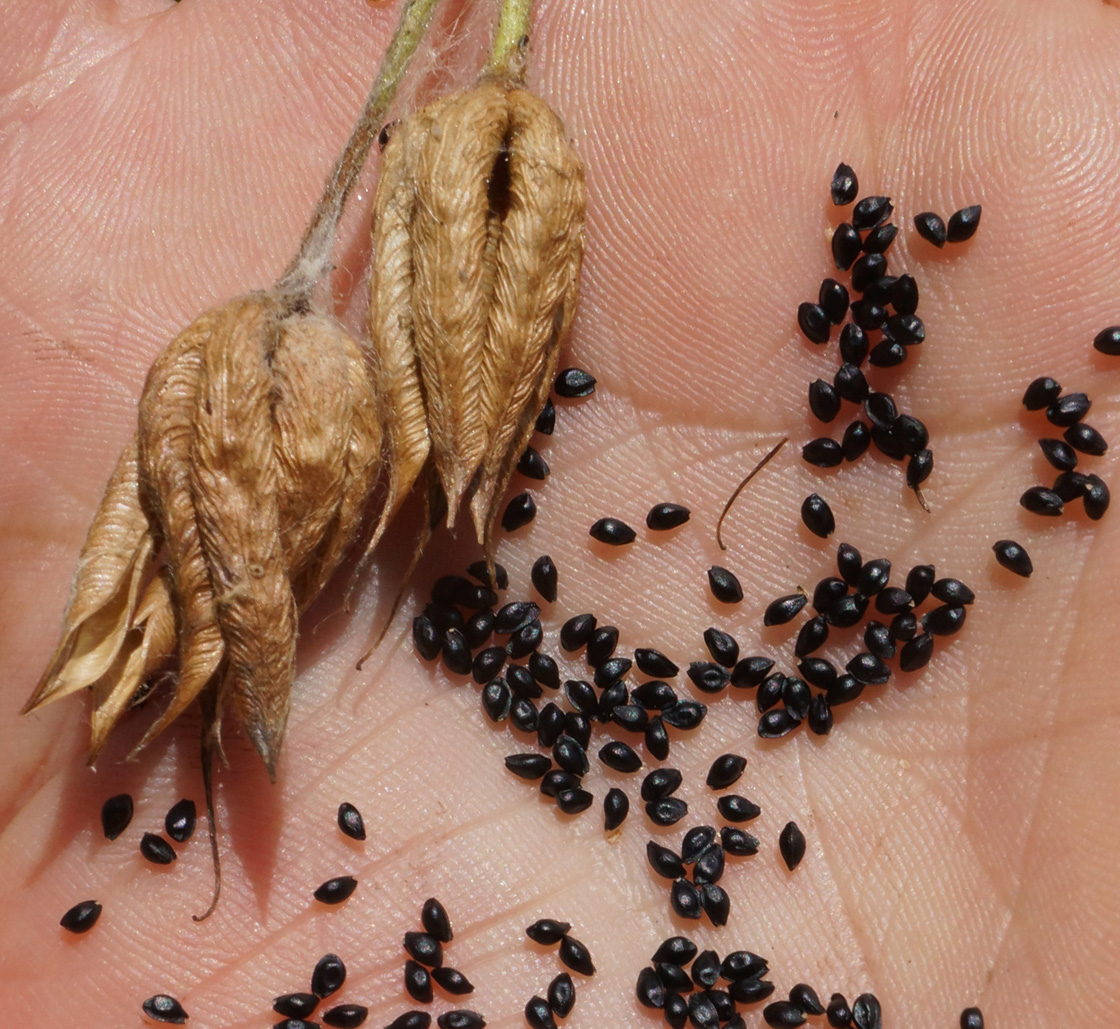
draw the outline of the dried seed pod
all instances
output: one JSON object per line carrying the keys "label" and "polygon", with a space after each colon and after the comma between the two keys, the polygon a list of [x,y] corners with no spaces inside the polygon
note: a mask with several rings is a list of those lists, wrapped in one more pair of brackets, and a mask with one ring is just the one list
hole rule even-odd
{"label": "dried seed pod", "polygon": [[385,148],[374,206],[371,330],[378,356],[378,384],[385,408],[408,411],[407,425],[396,414],[387,421],[391,465],[408,469],[391,488],[386,508],[396,505],[427,456],[418,420],[419,405],[425,404],[432,465],[447,500],[449,525],[463,496],[469,496],[477,533],[488,552],[502,496],[553,382],[561,342],[574,313],[582,255],[585,194],[582,168],[556,115],[537,97],[501,79],[486,77],[471,89],[444,97],[399,123]]}

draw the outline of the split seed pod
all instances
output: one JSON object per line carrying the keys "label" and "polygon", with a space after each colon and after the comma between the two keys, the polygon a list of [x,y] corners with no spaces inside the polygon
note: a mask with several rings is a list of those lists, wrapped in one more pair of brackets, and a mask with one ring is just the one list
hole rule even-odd
{"label": "split seed pod", "polygon": [[502,78],[485,77],[472,88],[442,98],[394,126],[383,152],[374,209],[370,325],[391,481],[378,535],[428,461],[446,499],[449,526],[463,497],[469,497],[478,539],[492,558],[492,535],[503,495],[551,387],[562,342],[575,311],[583,250],[586,197],[582,166],[554,112],[538,97]]}
{"label": "split seed pod", "polygon": [[273,291],[240,298],[195,319],[155,361],[141,397],[138,435],[119,460],[82,551],[60,644],[25,711],[90,685],[93,689],[91,758],[148,680],[178,649],[174,696],[136,749],[147,743],[198,697],[204,705],[206,748],[221,751],[221,715],[231,707],[273,776],[288,714],[299,612],[311,603],[333,573],[357,528],[380,465],[381,436],[365,354],[340,326]]}

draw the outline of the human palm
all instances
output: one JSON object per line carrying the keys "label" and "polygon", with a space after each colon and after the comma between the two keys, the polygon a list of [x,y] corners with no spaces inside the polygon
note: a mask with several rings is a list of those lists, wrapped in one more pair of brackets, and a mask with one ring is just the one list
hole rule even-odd
{"label": "human palm", "polygon": [[[715,698],[699,731],[676,734],[668,763],[683,771],[689,818],[673,829],[652,828],[638,802],[636,781],[591,762],[596,808],[570,818],[502,767],[503,755],[534,749],[531,737],[485,720],[473,684],[416,658],[407,624],[435,578],[480,556],[467,529],[436,536],[385,641],[359,672],[354,667],[406,567],[416,509],[407,507],[346,615],[337,589],[305,621],[288,735],[276,785],[235,731],[217,789],[226,886],[215,915],[193,923],[209,899],[209,853],[199,833],[168,871],[144,863],[135,842],[182,795],[201,800],[196,713],[185,715],[134,764],[122,761],[152,708],[126,721],[92,773],[84,767],[84,698],[16,717],[53,649],[75,557],[106,478],[131,431],[145,370],[159,349],[200,310],[278,276],[365,90],[396,14],[358,4],[132,2],[109,8],[47,4],[8,10],[2,54],[4,389],[0,718],[8,769],[0,795],[0,867],[5,871],[0,977],[8,1022],[103,1027],[139,1024],[141,1000],[160,991],[180,997],[196,1025],[265,1025],[273,995],[305,989],[315,959],[333,950],[351,969],[339,1001],[368,1003],[377,1026],[411,1005],[401,986],[402,939],[429,895],[443,900],[457,931],[446,957],[477,985],[465,1002],[499,1027],[522,1025],[522,1008],[562,967],[522,932],[538,916],[563,918],[592,950],[598,974],[578,981],[571,1027],[660,1025],[634,1001],[633,981],[661,939],[680,931],[721,952],[745,947],[769,957],[779,996],[795,982],[882,999],[886,1026],[950,1027],[962,1007],[979,1002],[991,1027],[1118,1024],[1117,703],[1108,648],[1115,516],[1048,521],[1020,510],[1017,496],[1049,473],[1033,441],[1054,432],[1018,404],[1026,383],[1044,373],[1095,398],[1091,422],[1114,435],[1116,367],[1088,346],[1097,329],[1120,321],[1112,287],[1118,277],[1116,13],[1101,5],[841,4],[540,3],[530,79],[563,116],[586,164],[590,201],[583,298],[566,357],[600,380],[591,402],[560,402],[555,436],[537,440],[553,472],[536,493],[540,515],[500,544],[513,598],[530,596],[529,567],[546,552],[560,569],[559,600],[545,607],[546,644],[568,678],[588,673],[556,643],[561,622],[586,610],[621,629],[620,653],[654,645],[682,663],[707,658],[700,634],[713,624],[792,671],[792,631],[760,627],[767,601],[832,573],[838,539],[904,569],[929,561],[977,591],[967,624],[919,674],[899,675],[838,712],[833,734],[759,741],[751,695]],[[918,280],[927,339],[904,366],[868,376],[929,426],[936,463],[922,511],[896,464],[874,454],[829,473],[802,464],[792,444],[753,481],[727,519],[720,553],[714,523],[734,483],[782,435],[797,444],[824,431],[806,412],[806,383],[833,374],[837,358],[800,337],[793,313],[830,271],[828,179],[840,159],[855,165],[865,193],[890,193],[902,229],[889,257]],[[717,817],[703,774],[726,751],[749,757],[739,790],[761,805],[759,855],[729,861],[727,927],[678,920],[644,856],[649,838],[675,847],[682,828]],[[587,526],[608,514],[635,524],[661,499],[691,507],[687,526],[614,551],[588,539]],[[359,325],[366,195],[355,197],[333,281],[345,317]],[[913,214],[983,203],[983,223],[973,243],[936,251],[912,232]],[[126,836],[105,842],[96,821],[102,799],[127,790],[138,811]],[[830,500],[839,530],[825,543],[799,525],[800,500],[815,490]],[[1006,536],[1029,547],[1036,573],[1025,582],[996,567],[989,546]],[[738,572],[747,600],[732,608],[711,599],[704,571],[714,563]],[[635,802],[618,838],[605,837],[598,800],[619,784]],[[56,921],[71,904],[93,896],[105,909],[86,937],[63,934]],[[776,838],[791,818],[807,833],[808,856],[792,874],[778,860]],[[340,873],[358,877],[358,892],[337,910],[315,904],[311,889]],[[361,845],[339,835],[333,814],[343,799],[362,808],[370,837]],[[1086,461],[1109,479],[1111,456]]]}

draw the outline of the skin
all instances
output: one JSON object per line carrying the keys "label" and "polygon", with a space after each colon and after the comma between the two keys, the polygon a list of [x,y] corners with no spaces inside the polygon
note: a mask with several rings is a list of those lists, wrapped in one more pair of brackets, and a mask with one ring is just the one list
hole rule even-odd
{"label": "skin", "polygon": [[[1089,348],[1096,330],[1118,322],[1118,16],[1110,5],[949,2],[870,4],[540,3],[530,80],[563,116],[586,163],[590,201],[582,305],[562,363],[591,369],[601,384],[592,402],[560,402],[555,436],[537,439],[553,474],[537,485],[538,519],[500,544],[515,598],[528,596],[532,560],[549,552],[560,569],[560,599],[545,612],[547,651],[566,617],[586,610],[621,628],[621,652],[652,644],[682,663],[706,658],[700,633],[716,624],[790,671],[795,628],[761,629],[766,603],[833,572],[836,541],[894,561],[896,580],[922,561],[970,582],[978,597],[965,626],[920,674],[899,675],[838,714],[832,736],[759,741],[752,694],[716,698],[700,731],[671,734],[691,813],[676,829],[650,829],[631,780],[592,762],[593,810],[569,819],[501,767],[505,754],[534,749],[529,737],[483,719],[474,685],[416,659],[407,625],[433,580],[479,557],[466,525],[431,545],[385,642],[359,673],[353,665],[386,617],[409,554],[418,505],[405,508],[346,615],[338,587],[304,620],[291,719],[275,786],[233,725],[217,792],[226,884],[218,911],[201,926],[189,918],[209,903],[210,859],[202,828],[168,870],[145,864],[135,847],[182,795],[201,800],[196,711],[187,713],[134,764],[122,760],[153,715],[151,706],[126,719],[93,772],[84,766],[85,697],[17,717],[54,646],[74,561],[115,457],[131,433],[145,370],[165,343],[200,311],[280,274],[397,17],[379,5],[194,1],[54,2],[8,10],[0,53],[2,361],[0,535],[0,745],[7,769],[0,787],[0,992],[11,1024],[142,1025],[139,1002],[158,991],[179,996],[195,1025],[258,1026],[276,994],[305,989],[316,957],[334,950],[351,970],[337,1003],[368,1003],[378,1027],[405,1009],[400,941],[432,894],[444,901],[457,931],[446,957],[477,985],[467,1003],[499,1028],[522,1025],[521,1006],[561,969],[556,954],[528,942],[522,929],[541,915],[569,920],[600,970],[579,989],[570,1027],[663,1025],[632,999],[636,973],[663,938],[681,931],[723,954],[740,946],[769,956],[778,993],[803,980],[823,994],[876,992],[888,1026],[953,1027],[961,1008],[979,1003],[990,1025],[1117,1025],[1120,922],[1115,731],[1120,708],[1110,661],[1120,521],[1029,516],[1016,503],[1023,488],[1051,477],[1034,441],[1057,432],[1018,403],[1027,382],[1044,373],[1095,398],[1090,420],[1107,438],[1117,436],[1116,363]],[[839,159],[855,165],[865,192],[891,194],[901,227],[890,261],[918,278],[928,339],[904,366],[869,376],[929,426],[937,463],[921,511],[896,464],[876,455],[827,473],[803,464],[797,446],[823,431],[807,412],[806,383],[835,370],[835,351],[804,342],[793,315],[831,269],[828,182]],[[643,855],[648,838],[676,847],[684,828],[716,817],[703,777],[714,756],[731,750],[750,761],[737,790],[761,804],[759,855],[727,862],[732,918],[724,929],[677,920]],[[359,326],[370,176],[344,224],[332,288],[340,315]],[[915,236],[913,214],[984,204],[975,241],[938,251]],[[714,520],[735,483],[780,436],[792,442],[738,500],[717,549]],[[830,501],[840,529],[828,543],[808,534],[797,517],[801,498],[816,490]],[[121,790],[136,798],[134,825],[113,844],[100,837],[99,804]],[[622,550],[590,542],[585,527],[607,513],[639,527],[638,542]],[[1015,537],[1034,557],[1034,578],[1021,581],[994,564],[991,542]],[[747,600],[730,608],[711,599],[703,573],[716,562],[739,573]],[[660,499],[688,503],[693,519],[671,534],[646,533],[643,514]],[[619,837],[603,838],[601,796],[623,784],[635,805]],[[100,923],[84,938],[57,928],[63,910],[88,897],[105,905]],[[805,830],[809,852],[792,875],[778,860],[776,836],[791,817]],[[347,872],[361,883],[344,907],[326,910],[309,896],[319,881]],[[343,799],[363,809],[370,839],[359,845],[338,833],[333,814]],[[1111,454],[1082,463],[1116,481]],[[845,659],[857,648],[854,633],[825,653]],[[566,678],[588,674],[577,654],[561,664]],[[470,66],[471,33],[452,61]]]}

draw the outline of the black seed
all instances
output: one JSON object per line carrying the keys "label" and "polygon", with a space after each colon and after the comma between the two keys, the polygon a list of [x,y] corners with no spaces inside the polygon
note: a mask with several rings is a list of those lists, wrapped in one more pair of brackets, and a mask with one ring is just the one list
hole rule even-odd
{"label": "black seed", "polygon": [[1108,445],[1105,439],[1094,427],[1082,422],[1068,427],[1063,435],[1066,442],[1074,449],[1083,453],[1095,456],[1103,455],[1108,450]]}
{"label": "black seed", "polygon": [[579,712],[591,717],[597,716],[599,703],[597,694],[591,684],[583,680],[567,680],[564,685],[564,692],[572,706]]}
{"label": "black seed", "polygon": [[740,603],[743,599],[743,592],[739,581],[734,574],[725,568],[713,565],[708,570],[709,587],[714,597],[718,600],[725,603]]}
{"label": "black seed", "polygon": [[587,642],[586,659],[589,665],[593,667],[601,665],[609,659],[616,648],[619,637],[619,630],[613,626],[604,626],[593,630]]}
{"label": "black seed", "polygon": [[[726,853],[735,856],[749,856],[757,853],[760,845],[757,838],[741,829],[731,826],[723,826],[720,831],[721,843]],[[720,798],[724,800],[728,798]]]}
{"label": "black seed", "polygon": [[826,611],[825,616],[830,625],[841,628],[850,627],[858,623],[865,613],[868,602],[867,598],[858,594],[851,594],[840,598]]}
{"label": "black seed", "polygon": [[828,342],[830,334],[831,324],[828,316],[820,305],[807,302],[803,302],[798,306],[797,317],[798,326],[805,337],[811,342],[817,344],[823,344]]}
{"label": "black seed", "polygon": [[812,694],[804,681],[796,677],[785,676],[782,691],[782,700],[786,710],[792,717],[800,721],[807,716]]}
{"label": "black seed", "polygon": [[127,792],[110,797],[102,804],[100,817],[104,836],[110,840],[115,839],[123,833],[130,823],[133,815],[133,800]]}
{"label": "black seed", "polygon": [[623,773],[632,773],[637,771],[643,766],[640,757],[629,745],[621,741],[611,741],[602,747],[598,753],[599,759],[610,768]]}
{"label": "black seed", "polygon": [[765,712],[780,702],[786,676],[780,673],[773,673],[762,682],[756,695],[756,702],[759,712]]}
{"label": "black seed", "polygon": [[764,625],[773,626],[785,624],[792,620],[802,609],[808,601],[807,596],[801,592],[781,597],[771,602],[767,607],[764,614]]}
{"label": "black seed", "polygon": [[539,620],[535,619],[516,631],[510,638],[506,645],[506,651],[508,656],[515,659],[526,657],[540,646],[543,639],[543,627]]}
{"label": "black seed", "polygon": [[1097,333],[1093,341],[1093,347],[1103,354],[1111,356],[1120,355],[1120,326],[1110,326]]}
{"label": "black seed", "polygon": [[566,935],[560,941],[559,955],[561,962],[573,970],[587,976],[595,975],[595,970],[590,953],[587,947],[574,937]]}
{"label": "black seed", "polygon": [[692,964],[691,978],[696,987],[701,990],[709,990],[714,987],[720,976],[720,960],[715,950],[706,950],[699,953]]}
{"label": "black seed", "polygon": [[526,935],[535,942],[542,945],[553,945],[560,942],[571,929],[571,923],[545,918],[536,921],[526,928]]}
{"label": "black seed", "polygon": [[629,810],[629,801],[626,795],[621,789],[611,787],[604,799],[604,827],[606,832],[611,832],[618,828],[627,817]]}
{"label": "black seed", "polygon": [[543,481],[550,474],[550,469],[546,461],[534,447],[528,446],[522,454],[517,465],[517,471],[523,475],[534,480]]}
{"label": "black seed", "polygon": [[1012,540],[1004,539],[996,542],[992,548],[1000,565],[1017,575],[1028,578],[1033,572],[1033,565],[1027,551],[1018,543]]}
{"label": "black seed", "polygon": [[555,689],[560,685],[559,671],[556,661],[551,656],[535,650],[530,656],[528,670],[532,679],[540,685]]}
{"label": "black seed", "polygon": [[827,735],[832,729],[834,721],[830,703],[826,694],[816,694],[811,700],[808,712],[808,725],[811,732],[816,735]]}
{"label": "black seed", "polygon": [[882,368],[894,367],[904,362],[907,356],[904,348],[899,342],[883,339],[869,353],[868,360],[871,365]]}
{"label": "black seed", "polygon": [[693,872],[693,881],[698,885],[705,883],[717,883],[722,876],[725,866],[724,849],[719,843],[715,843],[704,851],[697,859]]}
{"label": "black seed", "polygon": [[688,964],[695,956],[697,952],[697,946],[684,936],[674,936],[666,939],[661,943],[650,961],[655,964],[668,963],[682,966]]}
{"label": "black seed", "polygon": [[687,522],[690,517],[690,509],[678,504],[665,502],[654,505],[646,515],[646,524],[649,529],[655,531],[663,531],[675,528]]}
{"label": "black seed", "polygon": [[1056,516],[1061,515],[1064,507],[1062,499],[1058,493],[1041,486],[1036,486],[1028,489],[1023,493],[1020,499],[1021,506],[1033,513],[1046,516]]}
{"label": "black seed", "polygon": [[144,834],[140,842],[140,852],[150,862],[162,865],[168,865],[175,861],[177,856],[175,851],[171,847],[162,837],[149,832]]}
{"label": "black seed", "polygon": [[567,712],[565,716],[565,723],[564,732],[578,743],[586,751],[590,743],[590,732],[591,728],[589,719],[584,715],[578,712]]}
{"label": "black seed", "polygon": [[1049,407],[1057,401],[1061,393],[1061,387],[1059,382],[1049,377],[1039,377],[1032,381],[1027,388],[1022,399],[1022,403],[1027,410],[1038,410]]}
{"label": "black seed", "polygon": [[833,204],[837,206],[844,206],[853,202],[858,194],[858,180],[855,172],[850,166],[842,162],[837,167],[834,173],[831,184],[831,195]]}
{"label": "black seed", "polygon": [[800,725],[800,721],[792,716],[784,707],[765,712],[759,720],[758,733],[761,738],[772,739],[783,737]]}
{"label": "black seed", "polygon": [[649,716],[645,709],[635,704],[625,704],[614,707],[611,712],[611,720],[624,729],[631,732],[645,732],[650,722]]}
{"label": "black seed", "polygon": [[859,256],[862,250],[862,241],[860,235],[850,223],[841,223],[834,231],[831,241],[831,250],[835,265],[840,270],[848,270]]}
{"label": "black seed", "polygon": [[826,1011],[829,1025],[833,1029],[850,1029],[851,1017],[851,1010],[845,997],[837,993],[833,993]]}
{"label": "black seed", "polygon": [[650,718],[648,725],[644,731],[644,740],[647,751],[658,760],[667,760],[669,753],[669,741],[662,717],[658,714]]}
{"label": "black seed", "polygon": [[535,422],[535,431],[544,435],[552,435],[555,425],[555,409],[552,400],[548,399],[537,418]]}
{"label": "black seed", "polygon": [[439,1029],[484,1029],[487,1021],[478,1013],[468,1009],[459,1009],[449,1011],[437,1017],[436,1022]]}
{"label": "black seed", "polygon": [[849,323],[842,327],[839,338],[839,349],[843,361],[857,367],[861,365],[868,355],[869,346],[866,334],[863,329],[853,323]]}
{"label": "black seed", "polygon": [[615,657],[607,660],[598,665],[595,669],[593,678],[595,686],[604,689],[621,679],[629,672],[633,662],[628,658]]}
{"label": "black seed", "polygon": [[554,390],[559,396],[570,399],[587,397],[594,393],[596,381],[594,377],[587,372],[577,368],[569,368],[560,372],[555,382]]}
{"label": "black seed", "polygon": [[893,657],[896,649],[896,645],[888,627],[880,622],[873,620],[866,626],[863,639],[868,651],[876,657],[885,661]]}
{"label": "black seed", "polygon": [[806,527],[815,535],[821,538],[826,538],[835,531],[835,519],[832,511],[827,502],[815,492],[806,497],[801,506],[801,518]]}
{"label": "black seed", "polygon": [[909,346],[921,344],[925,337],[924,325],[919,317],[913,314],[897,314],[888,318],[883,328],[884,336],[905,346]]}
{"label": "black seed", "polygon": [[735,666],[739,658],[739,645],[732,635],[714,627],[709,627],[704,633],[703,637],[706,645],[713,659],[726,668],[730,669]]}
{"label": "black seed", "polygon": [[763,1010],[763,1018],[767,1025],[776,1029],[795,1029],[805,1023],[805,1018],[799,1007],[789,1001],[779,1001],[768,1004]]}
{"label": "black seed", "polygon": [[525,1004],[524,1011],[525,1023],[532,1029],[556,1029],[556,1024],[550,1006],[544,998],[535,995]]}
{"label": "black seed", "polygon": [[600,542],[609,545],[618,546],[632,543],[636,536],[635,530],[620,520],[610,517],[598,519],[589,530],[589,535]]}
{"label": "black seed", "polygon": [[752,688],[759,685],[765,678],[772,668],[774,663],[771,659],[760,656],[750,656],[737,662],[731,673],[730,679],[732,686],[740,688]]}
{"label": "black seed", "polygon": [[513,532],[524,527],[532,522],[537,512],[535,501],[528,491],[515,495],[508,503],[502,515],[501,524],[504,531]]}
{"label": "black seed", "polygon": [[711,766],[706,778],[707,785],[713,790],[720,790],[729,788],[739,780],[747,764],[747,759],[740,755],[728,753],[717,757]]}
{"label": "black seed", "polygon": [[876,595],[875,602],[876,609],[879,613],[892,616],[911,609],[914,605],[913,598],[905,589],[887,586]]}
{"label": "black seed", "polygon": [[795,643],[794,653],[796,657],[803,657],[817,650],[827,642],[829,632],[827,623],[823,616],[817,615],[804,624],[799,631]]}
{"label": "black seed", "polygon": [[683,878],[675,880],[671,889],[670,901],[673,911],[682,918],[698,920],[702,914],[702,908],[699,889],[695,885]]}
{"label": "black seed", "polygon": [[599,698],[598,715],[599,722],[605,724],[611,720],[612,713],[617,707],[627,705],[630,699],[626,685],[621,681],[616,681],[603,690]]}
{"label": "black seed", "polygon": [[544,555],[536,560],[531,571],[531,580],[534,587],[544,600],[554,602],[557,596],[558,576],[557,569],[550,556]]}
{"label": "black seed", "polygon": [[466,675],[472,671],[472,660],[470,650],[461,631],[455,628],[449,628],[444,632],[441,650],[444,664],[448,670],[456,674]]}
{"label": "black seed", "polygon": [[898,226],[891,223],[884,223],[872,230],[865,238],[863,244],[864,253],[884,253],[891,245],[898,232]]}
{"label": "black seed", "polygon": [[575,989],[573,981],[568,973],[564,972],[558,975],[550,982],[547,993],[547,998],[550,1007],[557,1017],[565,1018],[571,1013],[575,1002]]}
{"label": "black seed", "polygon": [[89,900],[75,905],[65,912],[59,923],[61,927],[74,934],[81,934],[87,932],[95,925],[99,918],[102,910],[102,905],[95,901]]}
{"label": "black seed", "polygon": [[789,1001],[806,1014],[817,1016],[825,1014],[825,1008],[815,990],[806,983],[797,983],[789,992]]}
{"label": "black seed", "polygon": [[730,983],[752,980],[756,981],[770,970],[767,960],[758,955],[748,951],[739,950],[728,954],[721,964],[721,976]]}
{"label": "black seed", "polygon": [[852,267],[851,274],[852,287],[858,292],[863,293],[869,285],[880,279],[887,273],[887,260],[884,255],[876,253],[869,253],[859,258]]}
{"label": "black seed", "polygon": [[688,806],[686,802],[674,797],[668,797],[663,799],[647,803],[646,808],[647,815],[654,824],[661,826],[670,826],[675,824],[686,816],[688,812]]}
{"label": "black seed", "polygon": [[689,678],[698,689],[709,694],[715,694],[720,692],[729,684],[729,671],[721,665],[711,662],[691,662],[687,673]]}
{"label": "black seed", "polygon": [[[959,1020],[960,1029],[984,1029],[984,1020],[981,1010],[977,1007],[970,1007],[962,1010]],[[1108,353],[1111,351],[1103,351]]]}
{"label": "black seed", "polygon": [[413,619],[413,639],[417,650],[421,657],[427,660],[433,660],[440,652],[442,640],[441,633],[426,614],[422,614]]}
{"label": "black seed", "polygon": [[856,586],[863,564],[860,552],[853,546],[847,543],[840,543],[837,552],[837,566],[841,577],[848,586]]}
{"label": "black seed", "polygon": [[143,1001],[142,1009],[147,1016],[153,1020],[161,1023],[182,1024],[186,1022],[189,1016],[177,999],[166,994],[157,994]]}
{"label": "black seed", "polygon": [[849,660],[845,666],[848,672],[865,685],[886,683],[890,676],[890,669],[881,659],[872,654],[862,651]]}
{"label": "black seed", "polygon": [[431,933],[411,931],[404,934],[403,945],[408,954],[417,962],[430,968],[437,967],[443,963],[442,947],[438,939]]}
{"label": "black seed", "polygon": [[429,1029],[431,1022],[431,1017],[428,1013],[420,1011],[409,1011],[397,1017],[385,1029]]}
{"label": "black seed", "polygon": [[498,675],[505,663],[507,655],[504,646],[493,646],[482,650],[476,654],[472,662],[471,669],[472,677],[477,684],[487,683]]}
{"label": "black seed", "polygon": [[321,884],[314,892],[314,899],[322,903],[330,905],[338,904],[349,898],[357,887],[357,880],[350,876],[342,876],[330,879]]}
{"label": "black seed", "polygon": [[933,565],[917,565],[910,569],[905,582],[905,590],[910,596],[915,606],[919,605],[929,596],[936,578],[936,573]]}
{"label": "black seed", "polygon": [[975,600],[975,596],[972,590],[964,583],[958,579],[949,577],[944,577],[935,581],[931,589],[932,596],[943,603],[954,605],[971,605]]}
{"label": "black seed", "polygon": [[654,969],[659,981],[668,992],[673,992],[679,995],[691,992],[694,987],[691,977],[680,964],[663,962],[655,964]]}
{"label": "black seed", "polygon": [[565,714],[556,704],[549,702],[542,709],[538,717],[538,728],[537,732],[539,745],[546,748],[551,748],[564,730],[565,720]]}
{"label": "black seed", "polygon": [[746,978],[732,982],[729,991],[734,1000],[742,1004],[754,1004],[763,1000],[774,992],[774,984],[767,980],[752,978]]}
{"label": "black seed", "polygon": [[1063,427],[1072,426],[1083,419],[1091,407],[1091,402],[1086,394],[1078,392],[1061,396],[1046,409],[1046,417],[1052,424]]}
{"label": "black seed", "polygon": [[[421,921],[425,931],[442,943],[452,942],[453,936],[450,920],[445,908],[435,897],[426,900],[421,911]],[[507,766],[511,759],[507,758]]]}
{"label": "black seed", "polygon": [[512,695],[508,684],[505,679],[498,677],[488,683],[481,695],[482,706],[488,718],[495,723],[499,723],[508,717],[512,703]]}
{"label": "black seed", "polygon": [[976,204],[960,209],[950,216],[947,224],[946,235],[946,240],[951,243],[957,243],[966,241],[974,235],[978,227],[982,211],[981,205]]}
{"label": "black seed", "polygon": [[783,860],[789,870],[793,871],[799,864],[804,856],[806,848],[805,837],[795,822],[789,821],[779,835],[779,849]]}
{"label": "black seed", "polygon": [[673,879],[684,877],[686,873],[680,856],[673,851],[650,840],[646,844],[647,859],[651,867],[656,874],[664,878]]}
{"label": "black seed", "polygon": [[351,1004],[333,1006],[321,1016],[323,1023],[336,1029],[357,1029],[364,1024],[368,1016],[368,1008],[363,1005]]}
{"label": "black seed", "polygon": [[539,780],[551,769],[551,761],[547,756],[534,753],[520,753],[507,756],[504,760],[506,767],[518,777],[531,781]]}
{"label": "black seed", "polygon": [[855,583],[856,590],[864,597],[872,597],[888,585],[891,569],[891,563],[887,558],[871,560],[862,564]]}
{"label": "black seed", "polygon": [[492,636],[495,623],[495,615],[491,609],[478,612],[465,622],[463,629],[464,640],[472,651],[482,647]]}
{"label": "black seed", "polygon": [[639,670],[646,675],[666,678],[676,676],[679,671],[678,666],[658,650],[647,648],[637,648],[634,653],[634,660]]}
{"label": "black seed", "polygon": [[345,982],[346,976],[346,968],[341,959],[335,954],[329,953],[319,959],[314,969],[311,981],[311,993],[320,998],[326,998],[339,990]]}
{"label": "black seed", "polygon": [[1088,494],[1090,487],[1090,477],[1074,471],[1060,473],[1056,478],[1053,485],[1053,490],[1064,503],[1084,497]]}
{"label": "black seed", "polygon": [[432,986],[430,974],[425,968],[415,961],[410,959],[405,961],[404,972],[404,981],[405,987],[410,996],[422,1003],[429,1003],[432,999]]}
{"label": "black seed", "polygon": [[[1043,438],[1038,441],[1040,447],[1046,460],[1054,467],[1062,471],[1070,471],[1075,468],[1078,459],[1072,445],[1061,440],[1049,438]],[[1073,431],[1074,427],[1066,432]]]}
{"label": "black seed", "polygon": [[899,662],[901,670],[907,672],[915,671],[927,665],[932,655],[934,641],[933,636],[927,633],[923,633],[914,637],[905,643],[899,655]]}
{"label": "black seed", "polygon": [[821,283],[818,296],[818,304],[833,325],[838,325],[843,321],[849,307],[849,297],[848,290],[843,285],[833,278],[826,278]]}
{"label": "black seed", "polygon": [[552,747],[552,756],[558,766],[562,769],[578,776],[584,776],[589,769],[589,763],[585,749],[574,739],[563,732]]}
{"label": "black seed", "polygon": [[[883,306],[864,299],[853,302],[851,306],[852,319],[861,328],[869,331],[882,328],[888,317],[888,312]],[[875,349],[869,353],[869,357],[875,365]]]}
{"label": "black seed", "polygon": [[832,662],[826,659],[808,657],[798,662],[798,670],[805,680],[818,688],[827,689],[835,682],[837,675],[836,669]]}
{"label": "black seed", "polygon": [[561,646],[565,651],[572,652],[585,645],[596,628],[596,617],[591,614],[581,614],[568,619],[561,628],[560,633]]}
{"label": "black seed", "polygon": [[663,710],[660,716],[666,724],[675,728],[686,730],[698,727],[703,720],[707,713],[707,706],[697,701],[682,700]]}
{"label": "black seed", "polygon": [[834,388],[841,398],[854,403],[862,403],[871,392],[863,372],[855,365],[843,363],[834,375]]}
{"label": "black seed", "polygon": [[966,619],[966,607],[947,604],[934,609],[922,617],[922,628],[932,635],[952,635],[959,631]]}
{"label": "black seed", "polygon": [[688,1000],[689,1019],[694,1029],[718,1029],[719,1023],[718,1011],[709,997],[703,991],[691,995]]}
{"label": "black seed", "polygon": [[880,1005],[874,994],[866,993],[857,997],[852,1007],[852,1018],[855,1029],[881,1029],[882,1022]]}
{"label": "black seed", "polygon": [[928,431],[923,423],[912,415],[900,414],[890,428],[891,433],[906,454],[913,456],[923,451],[926,447],[929,440]]}
{"label": "black seed", "polygon": [[527,668],[521,665],[512,663],[507,667],[505,676],[514,695],[528,699],[537,699],[542,695],[543,691]]}
{"label": "black seed", "polygon": [[701,883],[699,889],[702,909],[713,925],[718,927],[726,925],[730,911],[730,900],[727,894],[719,885],[712,883]]}
{"label": "black seed", "polygon": [[947,228],[941,217],[933,212],[922,212],[915,216],[914,220],[915,228],[920,236],[938,248],[943,248],[947,238]]}
{"label": "black seed", "polygon": [[319,1002],[319,998],[315,994],[302,992],[279,996],[274,999],[273,1011],[289,1018],[304,1019],[308,1017],[313,1013]]}
{"label": "black seed", "polygon": [[864,230],[872,228],[884,222],[891,214],[893,206],[889,198],[885,196],[869,196],[861,199],[855,206],[852,213],[852,224],[858,230]]}
{"label": "black seed", "polygon": [[688,1020],[688,1001],[679,993],[671,991],[666,994],[664,1013],[664,1018],[670,1029],[684,1029]]}
{"label": "black seed", "polygon": [[698,825],[687,831],[682,841],[681,858],[686,865],[694,864],[700,855],[716,841],[716,831],[714,827],[709,825]]}

